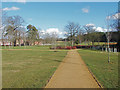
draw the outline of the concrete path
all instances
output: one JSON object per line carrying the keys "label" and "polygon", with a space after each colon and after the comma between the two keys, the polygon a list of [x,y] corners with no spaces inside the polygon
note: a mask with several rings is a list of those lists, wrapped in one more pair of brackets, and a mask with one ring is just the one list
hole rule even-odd
{"label": "concrete path", "polygon": [[84,63],[79,54],[76,50],[70,50],[67,55],[64,59],[63,61],[55,72],[54,74],[48,83],[45,88],[99,88],[98,84],[97,83],[93,78],[89,71],[88,70],[87,66]]}

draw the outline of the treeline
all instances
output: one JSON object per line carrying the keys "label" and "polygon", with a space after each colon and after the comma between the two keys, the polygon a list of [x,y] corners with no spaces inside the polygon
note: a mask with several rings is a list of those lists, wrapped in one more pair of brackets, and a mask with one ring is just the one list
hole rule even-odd
{"label": "treeline", "polygon": [[0,26],[1,32],[1,36],[2,44],[3,46],[6,42],[10,44],[8,45],[12,45],[16,46],[19,45],[19,46],[24,45],[33,45],[36,43],[34,42],[40,39],[39,36],[38,29],[34,26],[33,25],[29,25],[26,27],[25,28],[26,23],[24,19],[20,16],[16,15],[17,16],[9,16],[5,13],[3,13],[2,22],[2,26]]}
{"label": "treeline", "polygon": [[55,44],[57,39],[58,39],[58,36],[56,32],[50,33],[51,34],[47,33],[44,33],[40,31],[41,30],[35,27],[35,26],[30,24],[25,27],[27,23],[25,21],[22,17],[17,15],[18,16],[9,16],[5,13],[3,13],[2,22],[2,26],[0,26],[1,32],[1,41],[3,46],[4,46],[6,42],[10,44],[9,45],[15,46],[19,46],[23,45],[23,46],[27,45],[31,46],[32,45],[49,44]]}
{"label": "treeline", "polygon": [[[119,29],[119,24],[117,24],[119,21],[119,19],[115,19],[114,21],[111,21],[112,23],[108,25],[109,29],[113,30],[114,31],[106,32],[98,32],[95,27],[94,24],[87,24],[82,26],[77,23],[71,22],[68,23],[65,27],[65,39],[61,39],[57,38],[59,37],[57,33],[56,32],[50,33],[48,33],[40,32],[40,29],[36,28],[35,26],[30,24],[25,27],[26,25],[26,23],[24,19],[20,16],[7,16],[7,14],[5,13],[3,13],[2,22],[2,26],[0,26],[1,30],[1,36],[2,34],[1,41],[2,39],[2,44],[3,46],[6,41],[5,40],[11,44],[9,45],[15,45],[13,46],[20,45],[18,46],[25,45],[30,45],[43,44],[51,44],[56,45],[56,41],[59,40],[69,41],[71,44],[71,46],[74,46],[75,44],[79,44],[83,42],[85,42],[89,45],[92,41],[92,45],[94,45],[94,42],[105,42],[109,41],[111,42],[115,42],[119,43],[119,38],[120,34]],[[115,31],[117,32],[114,32]]]}
{"label": "treeline", "polygon": [[107,28],[105,32],[104,30],[106,29],[103,29],[103,32],[98,32],[96,26],[95,28],[94,24],[87,24],[83,26],[79,25],[78,23],[70,22],[65,27],[66,35],[65,33],[66,39],[64,39],[64,41],[68,41],[71,42],[71,46],[74,46],[76,44],[81,44],[83,42],[87,43],[89,46],[92,41],[92,45],[94,45],[94,42],[98,42],[99,45],[99,42],[117,42],[118,47],[120,45],[118,45],[120,40],[119,35],[120,37],[120,31],[119,27],[120,27],[118,23],[119,21],[119,19],[115,19],[114,21],[110,21],[112,22],[108,24],[110,25],[106,25],[108,26],[108,30]]}
{"label": "treeline", "polygon": [[[94,42],[98,42],[98,46],[100,42],[107,42],[106,34],[107,32],[106,33],[102,32],[94,32],[89,34],[78,35],[74,38],[76,39],[72,39],[74,40],[74,44],[80,44],[84,42],[88,44],[89,45],[92,41],[93,46],[94,44]],[[118,32],[109,32],[111,33],[110,42],[118,42],[118,39],[120,35]],[[70,40],[69,38],[71,37],[67,37],[66,39],[67,41],[71,41]],[[65,39],[58,39],[64,41],[65,41]]]}

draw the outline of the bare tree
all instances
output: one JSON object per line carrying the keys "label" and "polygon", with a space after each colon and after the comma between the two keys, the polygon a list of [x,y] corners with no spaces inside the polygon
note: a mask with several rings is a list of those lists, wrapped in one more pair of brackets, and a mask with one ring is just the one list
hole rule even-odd
{"label": "bare tree", "polygon": [[21,26],[23,27],[19,28],[18,33],[18,39],[19,45],[20,47],[22,43],[25,47],[26,39],[26,31],[25,27]]}
{"label": "bare tree", "polygon": [[57,45],[58,34],[56,32],[52,32],[51,34],[52,46],[55,50]]}
{"label": "bare tree", "polygon": [[66,37],[67,35],[67,39],[68,37],[71,42],[72,47],[73,46],[75,41],[75,39],[79,30],[80,30],[80,25],[78,24],[73,23],[75,22],[69,22],[68,25],[65,26],[65,31],[67,32]]}
{"label": "bare tree", "polygon": [[43,44],[51,44],[51,37],[49,33],[44,33],[41,35],[43,40]]}
{"label": "bare tree", "polygon": [[107,30],[106,35],[108,46],[107,45],[108,49],[108,64],[110,61],[110,48],[109,43],[111,39],[112,33],[113,31],[117,30],[118,26],[117,24],[119,23],[113,23],[113,21],[119,20],[116,18],[119,18],[119,15],[115,14],[113,15],[108,15],[106,18],[106,22]]}
{"label": "bare tree", "polygon": [[12,37],[13,37],[13,42],[14,46],[16,46],[19,38],[18,39],[19,34],[20,33],[18,33],[21,28],[22,25],[23,27],[25,22],[22,17],[18,16],[9,16],[6,20],[6,28],[5,26],[6,30],[6,36],[8,36],[8,35]]}
{"label": "bare tree", "polygon": [[1,32],[2,44],[4,47],[4,38],[6,30],[5,28],[7,21],[7,19],[8,17],[6,12],[2,12],[1,15],[2,15],[0,21],[1,19],[1,27],[0,25]]}
{"label": "bare tree", "polygon": [[87,24],[83,26],[84,30],[86,35],[85,34],[85,39],[88,43],[88,46],[91,40],[93,45],[94,44],[95,36],[95,32],[94,34],[95,31],[94,24]]}
{"label": "bare tree", "polygon": [[117,41],[118,50],[120,53],[120,47],[119,49],[120,43],[120,37],[119,39],[120,33],[120,10],[117,10],[119,11],[114,14],[108,17],[111,17],[109,18],[110,24],[110,26],[112,29],[113,30],[117,32],[119,33],[113,37],[115,37]]}
{"label": "bare tree", "polygon": [[79,42],[77,42],[81,44],[83,40],[84,31],[83,28],[80,27],[80,28],[77,34],[77,38]]}

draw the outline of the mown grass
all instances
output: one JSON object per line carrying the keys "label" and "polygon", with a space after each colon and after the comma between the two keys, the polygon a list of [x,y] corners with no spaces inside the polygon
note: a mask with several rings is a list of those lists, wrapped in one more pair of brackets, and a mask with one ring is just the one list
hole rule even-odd
{"label": "mown grass", "polygon": [[0,48],[5,49],[28,49],[37,50],[35,49],[42,50],[49,50],[49,46],[14,46],[16,47],[12,46],[8,47],[10,46],[3,46]]}
{"label": "mown grass", "polygon": [[80,55],[88,67],[96,77],[100,83],[101,83],[103,87],[108,88],[117,88],[118,86],[118,53],[112,53],[111,51],[110,56],[110,62],[108,65],[108,53],[106,52],[97,51],[87,50],[81,50],[83,49],[77,51],[81,54]]}
{"label": "mown grass", "polygon": [[[2,74],[3,88],[39,88],[44,87],[47,83],[47,82],[53,74],[59,65],[60,63],[66,55],[67,53],[67,51],[61,51],[53,52],[55,51],[50,51],[48,46],[30,46],[32,47],[27,47],[27,49],[32,49],[30,50],[2,50]],[[23,47],[13,47],[16,49],[21,49],[25,47]]]}
{"label": "mown grass", "polygon": [[[106,42],[101,42],[97,43],[99,42],[94,42],[94,45],[103,45],[104,43],[104,46]],[[87,41],[86,43],[84,42],[83,42],[80,44],[78,45],[88,45]],[[90,42],[89,45],[92,45],[92,42]]]}
{"label": "mown grass", "polygon": [[[94,45],[107,45],[107,42],[94,42]],[[88,45],[88,43],[82,42],[81,44],[77,44],[80,45]],[[92,45],[92,42],[90,42],[89,45]],[[112,44],[117,42],[110,42]]]}
{"label": "mown grass", "polygon": [[[66,43],[66,46],[71,46],[71,43],[69,42],[62,41],[58,41],[57,44],[59,46],[65,46]],[[104,45],[107,45],[107,42],[94,42],[94,45],[102,45],[100,46]],[[83,42],[79,44],[74,44],[77,45],[88,45],[88,42]],[[92,45],[92,42],[90,42],[89,45]],[[117,43],[115,42],[109,42],[112,43]]]}

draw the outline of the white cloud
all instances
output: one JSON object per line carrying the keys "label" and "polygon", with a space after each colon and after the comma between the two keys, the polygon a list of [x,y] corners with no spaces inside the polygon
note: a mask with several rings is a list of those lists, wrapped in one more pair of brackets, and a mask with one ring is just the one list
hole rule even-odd
{"label": "white cloud", "polygon": [[[91,23],[89,24],[84,25],[88,27],[91,26],[92,28],[93,29],[97,32],[107,32],[108,30],[108,29],[100,27],[101,26],[98,27],[94,26],[96,25]],[[112,32],[117,30],[109,28],[109,31],[113,31]]]}
{"label": "white cloud", "polygon": [[89,8],[82,8],[82,11],[85,13],[89,13]]}
{"label": "white cloud", "polygon": [[96,27],[95,24],[91,23],[84,25],[88,27],[90,26],[97,32],[107,32],[107,29],[103,29],[102,27]]}
{"label": "white cloud", "polygon": [[56,28],[50,28],[48,29],[39,31],[43,34],[48,34],[46,33],[50,34],[55,33],[59,35],[60,35],[64,34],[58,30],[60,29]]}
{"label": "white cloud", "polygon": [[116,14],[112,16],[114,19],[120,19],[120,13],[116,13]]}
{"label": "white cloud", "polygon": [[120,13],[116,13],[116,14],[109,16],[106,17],[107,20],[112,19],[120,19]]}
{"label": "white cloud", "polygon": [[88,27],[90,26],[93,26],[94,28],[95,25],[91,23],[84,25]]}
{"label": "white cloud", "polygon": [[40,33],[44,35],[46,33],[45,30],[41,30]]}
{"label": "white cloud", "polygon": [[94,25],[93,29],[96,30],[96,27]]}
{"label": "white cloud", "polygon": [[[108,30],[108,29],[105,29],[101,27],[94,27],[96,28],[95,31],[100,32],[107,32]],[[111,29],[110,29],[109,30],[110,31],[115,31]]]}
{"label": "white cloud", "polygon": [[96,30],[98,32],[106,32],[106,29],[104,29],[101,27],[96,27],[95,31]]}
{"label": "white cloud", "polygon": [[26,0],[2,0],[2,2],[15,2],[26,3]]}
{"label": "white cloud", "polygon": [[62,34],[62,32],[60,32],[58,28],[50,28],[46,30],[46,33],[50,33],[49,34],[53,33]]}
{"label": "white cloud", "polygon": [[5,7],[7,8],[3,8],[3,11],[8,11],[15,10],[19,10],[21,8],[15,7],[10,7],[12,8]]}
{"label": "white cloud", "polygon": [[26,3],[26,0],[17,0],[17,2]]}
{"label": "white cloud", "polygon": [[107,20],[111,19],[111,16],[107,16],[106,18]]}

